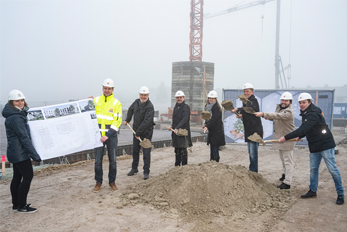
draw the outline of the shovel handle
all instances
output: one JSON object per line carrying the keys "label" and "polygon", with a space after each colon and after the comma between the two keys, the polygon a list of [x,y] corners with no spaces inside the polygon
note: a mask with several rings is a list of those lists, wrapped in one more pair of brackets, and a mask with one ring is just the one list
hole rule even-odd
{"label": "shovel handle", "polygon": [[[275,142],[279,142],[279,140],[266,140],[268,141],[264,141],[264,143]],[[284,142],[289,141],[296,141],[296,139],[289,139],[291,140],[287,140]],[[299,139],[299,141],[304,141],[301,139]]]}
{"label": "shovel handle", "polygon": [[[135,136],[136,134],[136,133],[129,124],[128,122],[127,124],[128,126],[134,134]],[[140,142],[142,142],[141,138],[139,138]]]}

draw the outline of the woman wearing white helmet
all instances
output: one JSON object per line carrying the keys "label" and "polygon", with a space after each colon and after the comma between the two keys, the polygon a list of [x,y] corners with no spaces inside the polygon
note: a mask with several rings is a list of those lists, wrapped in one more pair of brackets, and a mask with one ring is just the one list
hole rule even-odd
{"label": "woman wearing white helmet", "polygon": [[27,121],[27,116],[28,106],[24,99],[26,98],[20,90],[12,90],[9,94],[8,102],[3,109],[2,114],[6,119],[5,122],[6,132],[8,144],[7,149],[7,158],[13,165],[13,176],[10,188],[12,197],[13,210],[23,213],[32,213],[38,210],[29,206],[31,205],[27,203],[27,197],[33,176],[33,170],[30,158],[37,162],[41,162],[41,158],[33,146],[30,137],[30,132]]}
{"label": "woman wearing white helmet", "polygon": [[222,110],[219,103],[217,99],[217,92],[213,90],[208,93],[208,100],[205,106],[205,111],[207,111],[211,113],[211,118],[204,123],[203,127],[204,131],[209,131],[207,142],[207,145],[210,145],[210,161],[215,160],[213,161],[219,162],[220,158],[219,153],[219,147],[225,145],[224,129],[223,125],[222,116]]}

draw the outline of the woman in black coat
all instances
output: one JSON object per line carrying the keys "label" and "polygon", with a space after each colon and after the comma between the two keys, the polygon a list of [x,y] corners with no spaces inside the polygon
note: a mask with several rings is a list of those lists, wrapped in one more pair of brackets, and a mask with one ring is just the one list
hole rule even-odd
{"label": "woman in black coat", "polygon": [[208,135],[207,144],[208,145],[210,145],[210,160],[215,160],[213,161],[219,162],[220,158],[219,153],[219,147],[225,145],[225,141],[224,128],[222,118],[222,110],[217,99],[217,95],[216,91],[210,91],[208,95],[208,100],[205,107],[205,111],[209,111],[211,114],[211,118],[205,122],[204,126],[203,127],[204,131],[209,131]]}
{"label": "woman in black coat", "polygon": [[7,149],[7,158],[13,165],[13,176],[10,188],[12,197],[12,202],[13,206],[12,209],[22,213],[32,213],[38,210],[29,206],[31,204],[27,204],[27,197],[33,176],[33,170],[30,158],[37,162],[41,162],[41,159],[32,144],[30,136],[30,132],[27,120],[27,116],[28,106],[24,99],[25,97],[21,91],[13,90],[9,94],[9,100],[2,112],[3,117],[6,118],[5,123],[8,144]]}

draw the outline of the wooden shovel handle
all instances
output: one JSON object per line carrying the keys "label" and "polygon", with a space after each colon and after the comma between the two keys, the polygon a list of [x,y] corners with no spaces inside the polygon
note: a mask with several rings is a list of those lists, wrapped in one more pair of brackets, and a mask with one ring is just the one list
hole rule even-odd
{"label": "wooden shovel handle", "polygon": [[[264,141],[264,143],[275,142],[279,142],[279,140],[266,140],[268,141]],[[289,139],[291,140],[287,140],[284,142],[289,141],[296,141],[296,139]],[[304,141],[301,139],[299,139],[299,141]]]}
{"label": "wooden shovel handle", "polygon": [[[135,135],[136,135],[136,133],[129,124],[128,122],[127,124],[128,126]],[[141,138],[139,138],[140,142],[142,142]]]}

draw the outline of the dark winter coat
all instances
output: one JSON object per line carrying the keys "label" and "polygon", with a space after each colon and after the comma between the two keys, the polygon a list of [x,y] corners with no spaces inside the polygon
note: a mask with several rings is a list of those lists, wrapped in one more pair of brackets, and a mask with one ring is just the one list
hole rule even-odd
{"label": "dark winter coat", "polygon": [[204,123],[207,125],[205,125],[208,129],[209,133],[208,134],[207,145],[211,145],[212,146],[217,147],[225,145],[225,141],[224,128],[222,118],[222,113],[219,107],[217,102],[216,104],[214,104],[211,110],[212,112],[212,116],[209,120]]}
{"label": "dark winter coat", "polygon": [[292,139],[297,137],[302,138],[306,136],[309,145],[309,149],[311,153],[320,152],[329,149],[334,148],[336,145],[332,134],[325,121],[320,108],[311,103],[304,112],[300,110],[302,118],[302,123],[300,127],[296,130],[286,135],[285,138],[287,140]]}
{"label": "dark winter coat", "polygon": [[153,133],[153,126],[155,125],[154,120],[154,109],[153,105],[149,99],[145,102],[142,105],[140,99],[136,99],[132,104],[128,110],[126,121],[129,123],[131,120],[132,116],[134,116],[133,128],[136,133],[136,136],[141,138],[142,139],[146,138],[150,140],[152,139]]}
{"label": "dark winter coat", "polygon": [[190,108],[184,101],[180,104],[176,103],[173,114],[172,125],[172,129],[186,129],[188,132],[188,136],[184,137],[185,136],[179,136],[172,132],[172,143],[173,147],[178,148],[184,148],[191,147],[192,145],[191,139],[190,124]]}
{"label": "dark winter coat", "polygon": [[[263,137],[263,128],[262,126],[261,119],[252,114],[247,113],[241,108],[240,107],[239,111],[242,115],[242,119],[244,126],[244,130],[245,142],[252,142],[247,138],[252,135],[256,132],[262,139]],[[255,112],[259,112],[259,105],[257,100],[254,95],[251,95],[248,99],[247,104],[243,103],[243,107],[252,107]]]}
{"label": "dark winter coat", "polygon": [[16,163],[27,160],[31,158],[35,161],[42,161],[39,155],[33,146],[30,136],[30,131],[27,120],[27,111],[25,110],[13,109],[10,104],[7,103],[4,108],[2,112],[3,117],[6,118],[5,123],[7,139],[8,144],[7,149],[7,158],[10,163]]}

